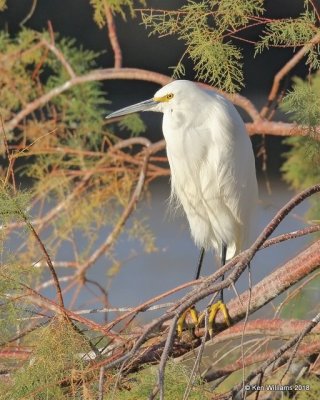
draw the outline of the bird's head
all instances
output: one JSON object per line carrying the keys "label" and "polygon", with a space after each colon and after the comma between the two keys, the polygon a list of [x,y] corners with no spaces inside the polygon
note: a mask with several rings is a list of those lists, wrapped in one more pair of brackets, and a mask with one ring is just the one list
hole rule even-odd
{"label": "bird's head", "polygon": [[110,114],[106,117],[107,119],[121,116],[136,112],[143,111],[165,112],[168,109],[176,108],[186,102],[186,100],[190,99],[194,93],[198,91],[197,85],[190,81],[184,80],[176,80],[164,86],[156,92],[153,98],[149,99],[133,105],[123,108]]}

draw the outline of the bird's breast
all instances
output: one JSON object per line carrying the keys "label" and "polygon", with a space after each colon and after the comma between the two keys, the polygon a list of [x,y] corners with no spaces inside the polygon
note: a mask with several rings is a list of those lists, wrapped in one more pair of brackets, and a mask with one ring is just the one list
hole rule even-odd
{"label": "bird's breast", "polygon": [[203,122],[197,118],[190,118],[185,111],[183,112],[178,110],[172,111],[170,110],[164,114],[162,127],[163,129],[163,134],[166,142],[167,152],[169,157],[179,159],[175,161],[196,163],[203,158],[207,145],[206,138],[208,139],[209,132]]}

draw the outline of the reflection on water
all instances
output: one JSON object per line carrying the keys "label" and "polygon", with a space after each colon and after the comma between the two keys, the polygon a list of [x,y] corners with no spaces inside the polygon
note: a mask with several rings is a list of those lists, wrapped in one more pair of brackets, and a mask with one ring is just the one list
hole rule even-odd
{"label": "reflection on water", "polygon": [[[146,300],[193,278],[199,251],[195,246],[190,236],[186,219],[183,215],[170,216],[167,211],[167,201],[169,194],[169,186],[168,181],[151,185],[152,196],[150,201],[141,201],[138,212],[142,216],[148,218],[150,226],[155,235],[158,252],[150,254],[144,254],[138,244],[121,238],[116,248],[116,255],[121,260],[126,260],[119,272],[113,279],[109,289],[109,295],[110,305],[116,307],[134,306]],[[252,277],[253,283],[257,282],[280,264],[291,258],[301,250],[310,241],[310,237],[302,237],[273,247],[262,251],[255,257],[252,266]],[[254,237],[258,234],[274,215],[294,194],[282,182],[277,181],[272,183],[272,194],[268,195],[262,186],[260,190],[260,200],[254,225]],[[274,235],[296,230],[305,226],[302,218],[309,204],[305,202],[294,210],[294,213],[289,215],[278,228]],[[108,263],[105,259],[100,261],[90,272],[88,276],[103,285],[109,286],[110,282],[107,277],[107,269]],[[206,275],[213,271],[215,267],[214,255],[208,253],[205,258],[205,263],[201,275]],[[246,272],[237,283],[239,293],[246,289],[248,285],[248,278]],[[84,291],[77,306],[83,305],[93,294]],[[234,297],[234,292],[226,291],[225,298]],[[134,257],[129,256],[136,252]]]}

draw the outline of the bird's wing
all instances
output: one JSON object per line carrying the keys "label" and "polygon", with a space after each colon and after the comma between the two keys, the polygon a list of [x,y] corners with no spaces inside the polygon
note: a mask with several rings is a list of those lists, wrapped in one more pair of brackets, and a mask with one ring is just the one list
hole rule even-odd
{"label": "bird's wing", "polygon": [[246,132],[244,123],[237,111],[231,103],[219,95],[219,101],[214,102],[212,106],[206,115],[207,121],[206,125],[210,126],[209,134],[210,138],[210,142],[207,148],[207,153],[202,165],[201,179],[205,197],[211,210],[216,210],[219,205],[217,198],[222,202],[218,211],[225,222],[225,224],[230,223],[229,230],[236,229],[236,225],[232,226],[230,218],[232,216],[239,226],[239,231],[243,237],[238,239],[241,243],[247,235],[250,216],[256,204],[257,192],[257,187],[255,169],[255,162],[251,142]]}

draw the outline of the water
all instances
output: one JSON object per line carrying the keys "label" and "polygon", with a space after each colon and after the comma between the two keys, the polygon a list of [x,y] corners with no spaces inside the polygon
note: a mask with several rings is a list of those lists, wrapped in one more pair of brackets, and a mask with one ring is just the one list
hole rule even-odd
{"label": "water", "polygon": [[[107,256],[101,257],[88,272],[87,277],[97,282],[108,291],[109,307],[132,307],[144,302],[149,299],[193,279],[198,258],[199,251],[194,244],[190,235],[187,221],[183,213],[171,216],[168,211],[169,183],[167,179],[162,179],[150,185],[150,196],[140,202],[134,216],[145,219],[155,236],[155,240],[158,251],[148,254],[144,253],[141,245],[135,240],[130,240],[126,234],[121,235],[114,249],[115,256],[121,263],[121,267],[116,275],[112,279],[108,274],[112,265],[112,261]],[[311,236],[307,236],[285,242],[261,251],[256,255],[252,263],[252,280],[254,284],[270,273],[278,266],[292,258],[302,250],[311,240]],[[272,193],[268,194],[265,189],[265,185],[260,181],[260,199],[254,221],[253,238],[257,236],[277,212],[294,194],[284,183],[278,180],[271,181]],[[299,229],[306,226],[303,217],[309,207],[306,200],[289,214],[276,230],[273,236]],[[103,305],[97,296],[102,294],[91,284],[87,284],[81,291],[72,309],[101,308]],[[202,271],[202,276],[208,275],[216,270],[216,261],[212,253],[206,254]],[[70,244],[65,243],[57,256],[57,261],[64,260],[71,260]],[[248,276],[245,272],[236,285],[239,294],[248,288]],[[140,320],[149,320],[162,311],[144,313],[139,316]],[[98,242],[103,243],[111,229],[101,229]],[[73,275],[75,270],[57,269],[59,277]],[[50,298],[55,298],[55,291],[52,287],[44,289],[42,293]],[[313,290],[312,297],[312,305],[320,301],[320,295],[318,290]],[[65,293],[64,297],[67,308],[74,294],[72,290]],[[80,233],[77,237],[77,247],[85,246],[84,237]],[[161,301],[167,302],[183,295],[187,289]],[[101,322],[106,315],[100,314],[92,314],[89,317]],[[234,296],[233,290],[225,290],[225,300]],[[272,305],[262,311],[268,317],[273,312]],[[45,267],[43,280],[52,278]],[[12,243],[12,251],[18,247],[14,239]],[[42,232],[41,236],[45,243],[46,233]],[[113,313],[108,316],[108,321],[114,317]],[[305,295],[301,301],[308,301]],[[61,287],[65,288],[67,284],[63,283]],[[132,223],[129,218],[126,224]],[[204,302],[200,307],[205,307]]]}
{"label": "water", "polygon": [[[169,216],[168,211],[169,184],[166,180],[150,186],[152,196],[150,201],[142,201],[139,206],[138,213],[149,221],[150,226],[156,237],[157,252],[149,254],[144,254],[135,243],[121,238],[116,248],[116,254],[119,260],[129,258],[123,264],[117,275],[110,281],[107,276],[106,259],[100,260],[94,268],[90,270],[88,276],[108,288],[110,305],[116,307],[131,307],[143,302],[161,293],[192,279],[194,275],[199,251],[195,246],[190,236],[187,221],[183,215]],[[293,257],[310,242],[310,235],[280,244],[259,252],[252,263],[252,278],[253,284],[259,281],[281,264]],[[269,195],[264,188],[260,186],[260,199],[254,224],[254,236],[256,237],[277,212],[294,194],[282,181],[275,181],[271,184],[273,192]],[[281,224],[277,229],[273,236],[306,227],[303,217],[308,208],[307,201],[295,209]],[[213,254],[207,253],[201,275],[208,275],[216,268]],[[245,273],[236,284],[239,294],[248,287],[248,277]],[[89,292],[83,291],[79,299],[78,306],[84,306],[84,302],[92,296]],[[226,299],[234,296],[233,291],[226,291]],[[154,314],[149,313],[141,318],[151,318]],[[174,299],[177,295],[164,300],[168,301]],[[128,256],[134,252],[137,254],[132,257]],[[178,292],[180,296],[184,292]]]}

